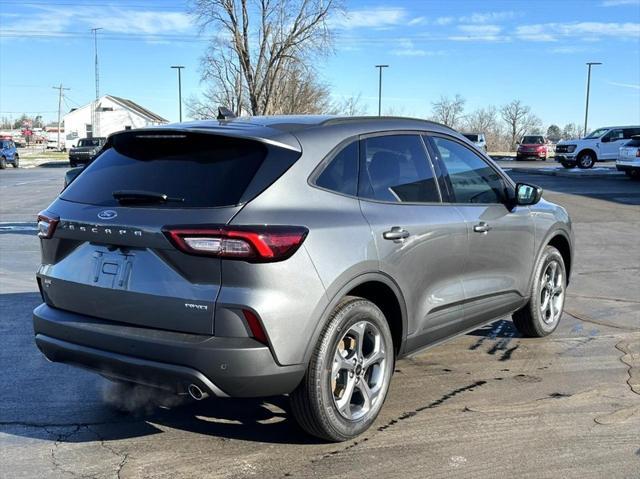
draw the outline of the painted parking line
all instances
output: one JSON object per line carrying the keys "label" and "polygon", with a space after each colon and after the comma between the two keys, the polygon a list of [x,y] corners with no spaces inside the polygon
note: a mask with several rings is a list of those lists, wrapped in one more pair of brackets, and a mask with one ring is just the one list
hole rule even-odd
{"label": "painted parking line", "polygon": [[34,222],[0,222],[0,232],[6,233],[7,232],[35,231],[38,231],[37,224]]}

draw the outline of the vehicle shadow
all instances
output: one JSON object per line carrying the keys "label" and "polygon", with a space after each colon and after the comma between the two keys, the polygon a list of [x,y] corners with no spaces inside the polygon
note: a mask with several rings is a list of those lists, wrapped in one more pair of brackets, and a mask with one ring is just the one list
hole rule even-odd
{"label": "vehicle shadow", "polygon": [[[41,301],[39,293],[0,293],[0,330],[4,343],[0,351],[0,405],[0,433],[60,442],[84,442],[117,440],[140,437],[163,433],[166,428],[176,429],[219,438],[271,443],[304,444],[321,443],[302,431],[290,414],[288,396],[254,399],[210,399],[198,401],[165,393],[155,389],[140,387],[119,387],[95,374],[63,364],[48,362],[35,346],[31,321],[31,312]],[[125,409],[125,414],[116,408]]]}

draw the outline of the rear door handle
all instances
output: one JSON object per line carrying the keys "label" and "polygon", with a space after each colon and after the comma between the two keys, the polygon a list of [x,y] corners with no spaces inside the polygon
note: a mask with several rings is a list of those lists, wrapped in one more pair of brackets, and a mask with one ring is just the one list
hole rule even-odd
{"label": "rear door handle", "polygon": [[383,232],[383,238],[387,240],[401,240],[406,238],[410,236],[410,232],[398,226],[394,226],[388,231]]}
{"label": "rear door handle", "polygon": [[473,231],[479,233],[486,233],[490,231],[492,229],[490,225],[486,223],[481,221],[481,222],[473,227]]}

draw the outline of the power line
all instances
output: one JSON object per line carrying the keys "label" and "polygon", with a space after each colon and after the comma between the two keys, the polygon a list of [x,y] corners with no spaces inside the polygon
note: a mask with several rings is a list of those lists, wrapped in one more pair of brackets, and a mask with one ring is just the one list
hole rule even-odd
{"label": "power line", "polygon": [[61,110],[62,104],[63,92],[71,89],[63,87],[62,83],[57,87],[53,87],[51,88],[57,89],[59,93],[58,106],[58,119],[57,124],[58,122],[57,135],[57,147],[60,148],[60,140],[61,118]]}

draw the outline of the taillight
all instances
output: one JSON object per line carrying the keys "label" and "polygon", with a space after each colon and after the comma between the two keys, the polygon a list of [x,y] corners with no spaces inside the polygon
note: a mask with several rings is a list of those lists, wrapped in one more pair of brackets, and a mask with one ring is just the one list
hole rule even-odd
{"label": "taillight", "polygon": [[272,262],[281,261],[288,258],[295,253],[304,240],[308,232],[307,228],[296,226],[249,226],[233,227],[229,226],[213,227],[168,227],[163,230],[165,234],[176,247],[186,253],[195,255],[219,257],[229,259],[237,259],[252,262]]}
{"label": "taillight", "polygon": [[38,236],[42,239],[48,239],[52,237],[59,221],[59,217],[52,214],[46,211],[43,211],[38,214],[37,219]]}
{"label": "taillight", "polygon": [[636,155],[635,155],[636,157],[640,157],[640,149],[639,147],[636,151]]}

